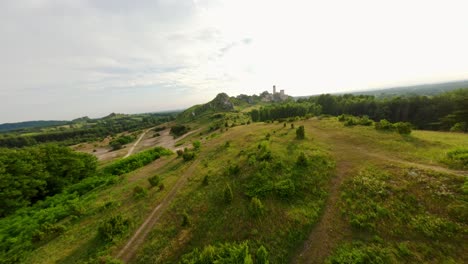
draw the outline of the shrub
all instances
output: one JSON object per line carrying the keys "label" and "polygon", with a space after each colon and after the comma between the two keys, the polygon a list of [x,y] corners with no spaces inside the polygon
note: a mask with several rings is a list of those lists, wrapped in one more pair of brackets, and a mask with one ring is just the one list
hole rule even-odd
{"label": "shrub", "polygon": [[360,243],[356,243],[352,244],[345,244],[339,247],[332,256],[327,259],[325,263],[329,264],[348,263],[393,263],[392,254],[392,250],[388,248],[383,248],[378,245],[364,245]]}
{"label": "shrub", "polygon": [[197,140],[198,141],[194,141],[192,144],[195,151],[199,151],[201,147],[201,142]]}
{"label": "shrub", "polygon": [[301,127],[297,128],[296,133],[296,138],[299,139],[304,139],[305,137],[305,130],[304,126],[299,126]]}
{"label": "shrub", "polygon": [[133,192],[135,198],[143,198],[147,196],[148,195],[148,191],[144,188],[138,185],[134,187]]}
{"label": "shrub", "polygon": [[195,153],[190,151],[185,151],[182,156],[185,162],[186,161],[190,161],[194,159],[195,157]]}
{"label": "shrub", "polygon": [[[180,264],[191,264],[230,263],[235,263],[252,264],[254,263],[250,254],[248,243],[245,242],[240,244],[230,244],[232,243],[219,244],[214,246],[210,245],[206,246],[203,250],[196,248],[191,252],[182,256]],[[262,261],[257,263],[263,263]]]}
{"label": "shrub", "polygon": [[410,134],[412,129],[411,128],[411,124],[407,122],[397,122],[399,123],[395,123],[394,126],[399,134],[408,135]]}
{"label": "shrub", "polygon": [[240,168],[238,164],[234,165],[229,165],[228,170],[228,174],[231,175],[235,175],[239,174],[240,170]]}
{"label": "shrub", "polygon": [[233,193],[231,188],[229,184],[227,185],[226,186],[224,190],[224,200],[226,204],[230,204],[232,202],[233,198]]}
{"label": "shrub", "polygon": [[467,122],[457,122],[459,123],[455,123],[450,129],[451,132],[467,132],[468,127]]}
{"label": "shrub", "polygon": [[263,204],[262,204],[261,200],[256,197],[252,197],[249,208],[250,211],[253,216],[257,217],[263,214],[264,208]]}
{"label": "shrub", "polygon": [[185,212],[182,215],[182,225],[183,227],[187,227],[191,225],[191,223],[189,215]]}
{"label": "shrub", "polygon": [[152,187],[159,186],[159,185],[161,181],[160,177],[157,175],[154,176],[149,178],[148,180],[149,182]]}
{"label": "shrub", "polygon": [[385,119],[380,120],[380,121],[375,123],[375,129],[378,130],[385,130],[389,131],[394,130],[394,128],[393,124]]}
{"label": "shrub", "polygon": [[184,152],[184,151],[179,149],[179,150],[176,151],[178,157],[179,157],[183,156]]}
{"label": "shrub", "polygon": [[268,255],[268,253],[264,246],[263,245],[259,247],[256,253],[256,263],[261,264],[269,264]]}
{"label": "shrub", "polygon": [[297,166],[302,167],[307,167],[308,163],[308,160],[304,152],[301,152],[296,162]]}
{"label": "shrub", "polygon": [[181,125],[176,125],[171,128],[170,133],[174,135],[174,137],[178,137],[181,136],[189,131],[191,129],[187,126]]}
{"label": "shrub", "polygon": [[294,123],[291,123],[291,129],[294,129],[295,128]]}
{"label": "shrub", "polygon": [[98,234],[103,240],[111,242],[115,241],[128,231],[128,229],[130,225],[130,220],[126,219],[121,215],[116,215],[109,218],[101,223],[98,228]]}
{"label": "shrub", "polygon": [[207,186],[209,183],[209,176],[207,175],[205,175],[202,181],[202,185]]}
{"label": "shrub", "polygon": [[447,152],[446,157],[444,161],[447,164],[451,167],[459,169],[468,169],[468,149],[466,148],[458,148]]}
{"label": "shrub", "polygon": [[295,190],[295,186],[291,179],[285,179],[287,180],[282,180],[276,183],[275,186],[275,190],[278,196],[282,198],[290,198],[294,196]]}

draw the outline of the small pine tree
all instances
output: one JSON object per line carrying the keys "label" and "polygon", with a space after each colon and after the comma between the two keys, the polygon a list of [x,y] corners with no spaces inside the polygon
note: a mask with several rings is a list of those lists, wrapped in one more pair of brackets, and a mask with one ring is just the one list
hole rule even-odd
{"label": "small pine tree", "polygon": [[304,152],[301,152],[297,159],[296,164],[300,167],[307,167],[308,163],[308,160]]}
{"label": "small pine tree", "polygon": [[183,227],[187,227],[191,225],[191,223],[189,215],[184,211],[184,213],[182,215],[182,225]]}
{"label": "small pine tree", "polygon": [[231,188],[229,184],[227,184],[224,190],[224,199],[225,203],[230,204],[232,202],[233,198],[233,193]]}
{"label": "small pine tree", "polygon": [[299,126],[301,127],[297,128],[296,133],[296,138],[299,139],[304,139],[305,137],[305,130],[304,126]]}
{"label": "small pine tree", "polygon": [[203,179],[202,184],[205,186],[209,185],[209,176],[207,175],[205,175]]}
{"label": "small pine tree", "polygon": [[283,127],[286,128],[287,124],[285,123],[284,122]]}
{"label": "small pine tree", "polygon": [[201,147],[201,142],[197,140],[198,141],[194,141],[192,144],[195,151],[199,151]]}
{"label": "small pine tree", "polygon": [[148,191],[144,188],[140,186],[135,186],[133,192],[135,198],[143,198],[147,196],[148,195]]}
{"label": "small pine tree", "polygon": [[268,253],[264,246],[263,245],[259,247],[256,253],[256,259],[258,264],[269,264],[268,255]]}
{"label": "small pine tree", "polygon": [[294,129],[295,128],[294,123],[291,123],[291,129]]}
{"label": "small pine tree", "polygon": [[253,216],[257,217],[263,214],[264,211],[264,207],[260,199],[254,197],[251,199],[250,206],[250,211]]}
{"label": "small pine tree", "polygon": [[150,183],[151,187],[154,187],[159,185],[161,181],[160,177],[157,175],[154,176],[148,179],[149,183]]}

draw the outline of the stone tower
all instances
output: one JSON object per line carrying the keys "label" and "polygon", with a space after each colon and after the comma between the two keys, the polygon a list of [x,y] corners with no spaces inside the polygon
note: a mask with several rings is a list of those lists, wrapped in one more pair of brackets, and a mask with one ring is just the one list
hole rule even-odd
{"label": "stone tower", "polygon": [[276,94],[276,87],[277,86],[273,85],[273,95]]}

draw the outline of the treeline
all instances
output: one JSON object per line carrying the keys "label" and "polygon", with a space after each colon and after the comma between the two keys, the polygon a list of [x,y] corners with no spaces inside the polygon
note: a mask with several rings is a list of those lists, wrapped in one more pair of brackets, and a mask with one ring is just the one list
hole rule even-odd
{"label": "treeline", "polygon": [[28,135],[4,134],[0,139],[0,147],[10,147],[8,148],[30,146],[42,143],[55,142],[65,145],[71,145],[89,141],[93,141],[104,138],[110,135],[114,135],[126,131],[131,131],[129,132],[158,125],[175,119],[174,115],[170,114],[165,115],[157,114],[152,114],[136,118],[137,117],[127,116],[118,118],[106,119],[101,119],[96,123],[87,124],[80,128],[71,128],[60,131],[44,132]]}
{"label": "treeline", "polygon": [[322,114],[335,115],[347,114],[351,115],[360,116],[366,115],[374,121],[385,119],[393,123],[400,122],[409,122],[419,129],[438,130],[449,130],[455,126],[460,130],[467,132],[468,112],[468,89],[460,89],[433,96],[421,96],[399,97],[380,99],[367,95],[359,95],[357,96],[348,94],[342,95],[334,95],[326,94],[306,99],[299,99],[297,103],[313,103],[321,106]]}
{"label": "treeline", "polygon": [[322,111],[321,106],[315,103],[309,102],[300,102],[296,103],[274,104],[256,109],[255,109],[250,112],[251,117],[253,122],[263,121],[283,119],[291,117],[299,116],[299,117],[319,115]]}
{"label": "treeline", "polygon": [[28,206],[38,201],[61,192],[64,188],[96,173],[97,164],[97,160],[94,156],[82,153],[75,152],[67,148],[54,145],[42,145],[38,146],[19,149],[0,149],[0,217],[3,217],[22,207]]}
{"label": "treeline", "polygon": [[121,175],[142,167],[163,156],[171,155],[172,153],[171,151],[161,147],[155,147],[155,148],[138,153],[131,156],[127,158],[119,160],[104,168],[103,171],[110,174],[117,175]]}

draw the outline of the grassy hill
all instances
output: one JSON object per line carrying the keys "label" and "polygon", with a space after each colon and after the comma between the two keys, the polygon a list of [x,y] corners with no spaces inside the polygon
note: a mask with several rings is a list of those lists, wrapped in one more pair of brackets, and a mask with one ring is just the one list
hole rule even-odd
{"label": "grassy hill", "polygon": [[[82,197],[81,211],[58,222],[63,228],[50,239],[34,243],[35,248],[22,263],[108,263],[117,257],[131,263],[177,263],[182,259],[189,261],[211,256],[209,252],[223,252],[252,259],[253,263],[261,263],[261,247],[267,250],[269,263],[366,263],[371,261],[385,263],[445,262],[466,263],[467,239],[467,171],[454,170],[446,163],[447,153],[456,148],[468,148],[468,135],[458,133],[414,131],[409,137],[390,132],[382,132],[366,126],[345,127],[334,118],[297,120],[292,123],[254,123],[213,130],[209,130],[209,123],[199,124],[201,130],[184,138],[185,142],[201,142],[199,150],[188,150],[196,155],[189,161],[175,155],[159,159],[139,169],[121,176],[118,182],[93,190]],[[130,222],[126,231],[111,241],[101,240],[98,230],[105,220],[119,215]],[[305,140],[296,139],[296,127],[305,126]],[[147,179],[157,176],[164,187],[153,187]],[[136,232],[141,235],[132,240]]]}

